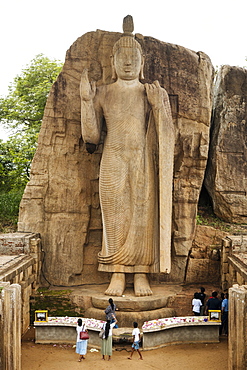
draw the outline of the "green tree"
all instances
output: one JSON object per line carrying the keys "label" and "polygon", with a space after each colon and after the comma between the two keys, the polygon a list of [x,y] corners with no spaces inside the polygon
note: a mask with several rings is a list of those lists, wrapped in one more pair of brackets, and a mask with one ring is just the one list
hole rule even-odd
{"label": "green tree", "polygon": [[21,74],[15,77],[9,88],[7,97],[0,97],[0,126],[4,127],[11,131],[11,135],[7,141],[0,140],[0,232],[4,232],[15,231],[17,222],[19,205],[26,184],[29,179],[30,167],[32,159],[36,149],[38,135],[48,94],[53,84],[62,68],[62,63],[56,60],[52,60],[39,53],[30,63],[26,68],[22,70]]}
{"label": "green tree", "polygon": [[9,91],[7,97],[0,97],[0,124],[12,131],[12,134],[6,142],[0,141],[0,193],[16,189],[23,189],[29,178],[29,172],[32,159],[36,149],[38,135],[48,94],[53,84],[62,68],[62,62],[55,60],[51,60],[42,54],[38,54],[22,71],[21,74],[15,77],[13,82],[9,85]]}

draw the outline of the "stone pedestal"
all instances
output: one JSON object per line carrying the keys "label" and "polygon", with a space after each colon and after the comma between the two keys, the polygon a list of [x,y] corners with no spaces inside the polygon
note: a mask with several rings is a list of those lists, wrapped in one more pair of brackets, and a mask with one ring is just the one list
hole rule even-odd
{"label": "stone pedestal", "polygon": [[[169,300],[169,296],[165,295],[157,295],[142,297],[136,297],[129,294],[123,297],[116,297],[113,302],[117,305],[118,311],[116,311],[117,320],[120,327],[133,327],[133,323],[134,321],[138,322],[138,326],[142,326],[145,321],[153,320],[166,317],[170,317],[175,316],[175,310],[172,308],[168,308],[167,305]],[[102,320],[106,319],[104,311],[109,304],[108,301],[109,297],[104,295],[100,295],[96,297],[92,297],[92,306],[87,309],[85,313],[85,317],[94,317],[95,319]]]}
{"label": "stone pedestal", "polygon": [[71,302],[84,311],[84,317],[97,319],[98,320],[106,320],[105,310],[109,303],[109,298],[113,298],[114,302],[118,309],[116,315],[119,327],[133,327],[133,322],[137,321],[140,328],[145,321],[168,317],[176,316],[175,308],[170,308],[170,303],[174,298],[182,289],[181,285],[168,284],[161,286],[158,285],[152,286],[153,296],[135,297],[132,286],[125,289],[124,295],[120,297],[111,297],[104,294],[106,285],[88,286],[81,288],[74,288],[70,296]]}

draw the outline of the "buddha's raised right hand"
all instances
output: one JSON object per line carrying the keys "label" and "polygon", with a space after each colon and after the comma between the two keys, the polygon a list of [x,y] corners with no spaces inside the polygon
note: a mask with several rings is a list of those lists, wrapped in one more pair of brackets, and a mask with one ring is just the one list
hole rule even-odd
{"label": "buddha's raised right hand", "polygon": [[96,91],[96,82],[94,81],[93,80],[90,84],[88,77],[88,70],[85,68],[82,73],[81,77],[80,86],[80,95],[82,100],[87,101],[91,100],[95,97]]}

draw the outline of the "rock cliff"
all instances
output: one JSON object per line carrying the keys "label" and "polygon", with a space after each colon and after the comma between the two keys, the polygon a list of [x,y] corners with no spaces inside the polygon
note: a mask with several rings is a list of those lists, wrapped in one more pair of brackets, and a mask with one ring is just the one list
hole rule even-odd
{"label": "rock cliff", "polygon": [[247,118],[247,70],[243,68],[227,66],[223,66],[220,70],[217,77],[215,89],[214,106],[213,110],[210,147],[208,163],[205,180],[206,187],[212,199],[214,211],[217,216],[228,222],[243,223],[247,223],[247,126],[246,122]]}
{"label": "rock cliff", "polygon": [[[94,154],[87,153],[81,137],[79,83],[82,70],[87,67],[89,71],[89,77],[94,79],[98,85],[111,83],[111,68],[110,57],[113,45],[121,34],[97,30],[86,34],[77,39],[67,52],[64,66],[48,97],[38,143],[38,147],[32,163],[31,178],[25,190],[21,204],[18,227],[19,231],[27,231],[41,234],[44,253],[44,262],[43,269],[47,280],[54,285],[74,285],[78,284],[108,282],[109,278],[108,274],[97,271],[97,255],[101,248],[102,227],[98,191],[99,166],[105,132],[103,132],[100,145]],[[136,38],[141,44],[145,54],[144,82],[152,82],[156,79],[168,91],[171,103],[176,134],[176,142],[174,158],[173,223],[172,259],[172,270],[169,276],[160,276],[160,281],[183,281],[189,252],[195,231],[197,205],[207,162],[209,142],[209,132],[212,103],[213,68],[209,57],[202,52],[195,52],[180,46],[167,43],[137,34]]]}

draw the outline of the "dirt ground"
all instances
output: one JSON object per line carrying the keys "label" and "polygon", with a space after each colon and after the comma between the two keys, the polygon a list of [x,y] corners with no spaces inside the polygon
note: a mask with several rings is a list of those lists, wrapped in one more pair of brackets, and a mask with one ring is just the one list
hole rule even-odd
{"label": "dirt ground", "polygon": [[113,352],[112,361],[105,361],[101,360],[100,352],[90,352],[89,348],[85,360],[78,362],[78,357],[72,345],[36,344],[32,341],[26,341],[22,342],[22,370],[74,370],[81,369],[102,370],[106,369],[123,370],[153,369],[180,370],[224,370],[228,368],[227,361],[227,338],[222,336],[220,343],[212,344],[196,344],[174,345],[155,350],[147,351],[142,351],[143,361],[138,359],[138,354],[134,353],[132,361],[127,359],[131,348],[121,349]]}

